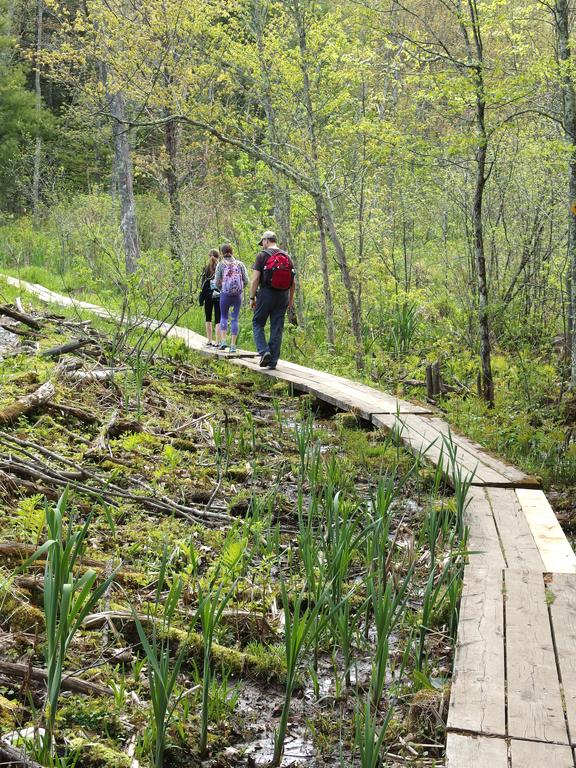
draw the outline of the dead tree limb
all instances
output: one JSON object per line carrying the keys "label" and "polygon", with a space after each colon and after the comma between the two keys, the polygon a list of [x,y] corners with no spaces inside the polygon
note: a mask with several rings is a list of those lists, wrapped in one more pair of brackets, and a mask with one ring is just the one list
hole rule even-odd
{"label": "dead tree limb", "polygon": [[100,418],[95,414],[90,413],[82,409],[63,403],[48,403],[47,405],[49,410],[54,411],[58,411],[62,415],[69,415],[74,417],[89,424],[100,423]]}
{"label": "dead tree limb", "polygon": [[28,336],[38,337],[39,335],[37,332],[30,328],[21,328],[15,325],[7,323],[0,323],[0,328],[13,334],[24,337],[30,337]]}
{"label": "dead tree limb", "polygon": [[7,766],[10,768],[42,768],[42,766],[18,750],[1,740],[0,741],[0,762],[2,766]]}
{"label": "dead tree limb", "polygon": [[[65,690],[88,695],[107,696],[111,696],[112,692],[109,688],[92,682],[79,679],[73,676],[74,673],[64,671],[62,681],[62,690]],[[47,670],[35,667],[30,668],[27,664],[22,664],[3,661],[0,661],[0,673],[12,678],[23,679],[28,676],[33,680],[44,682],[47,680],[48,676]]]}
{"label": "dead tree limb", "polygon": [[15,422],[19,417],[28,413],[52,399],[56,393],[54,385],[51,381],[46,382],[33,392],[17,400],[12,404],[4,408],[0,413],[0,426],[7,426]]}
{"label": "dead tree limb", "polygon": [[48,357],[51,356],[56,357],[76,350],[90,343],[91,339],[78,339],[48,349],[41,352],[40,356]]}
{"label": "dead tree limb", "polygon": [[0,305],[0,315],[5,315],[26,325],[27,325],[35,330],[41,330],[41,323],[29,314],[18,311],[7,305]]}

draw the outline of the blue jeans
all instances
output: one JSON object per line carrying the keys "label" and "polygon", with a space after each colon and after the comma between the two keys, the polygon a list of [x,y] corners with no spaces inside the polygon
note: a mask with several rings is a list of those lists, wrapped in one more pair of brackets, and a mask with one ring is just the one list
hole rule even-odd
{"label": "blue jeans", "polygon": [[[270,364],[275,365],[279,360],[285,317],[289,301],[289,291],[279,291],[266,287],[261,287],[258,292],[256,306],[253,317],[253,333],[255,344],[260,355],[269,352],[271,357]],[[265,324],[270,319],[270,329],[269,342],[266,341]]]}

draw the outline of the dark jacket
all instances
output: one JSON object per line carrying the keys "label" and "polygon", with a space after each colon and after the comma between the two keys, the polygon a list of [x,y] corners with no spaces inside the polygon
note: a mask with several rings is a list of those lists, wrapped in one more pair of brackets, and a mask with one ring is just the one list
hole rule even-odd
{"label": "dark jacket", "polygon": [[210,282],[214,279],[214,274],[210,275],[208,273],[207,268],[205,268],[202,274],[202,279],[201,290],[199,296],[199,305],[202,306],[207,302],[213,299],[212,290],[210,286]]}

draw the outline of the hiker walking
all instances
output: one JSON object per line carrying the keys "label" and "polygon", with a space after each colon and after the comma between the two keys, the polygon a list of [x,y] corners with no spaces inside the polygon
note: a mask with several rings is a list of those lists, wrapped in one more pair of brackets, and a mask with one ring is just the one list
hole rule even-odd
{"label": "hiker walking", "polygon": [[[275,232],[268,230],[263,233],[259,243],[263,250],[258,253],[255,260],[250,288],[250,303],[253,310],[253,333],[256,346],[261,357],[260,366],[275,370],[280,354],[286,311],[293,306],[295,285],[294,284],[294,265],[289,255],[277,246]],[[265,326],[269,318],[270,322],[269,342],[266,341]]]}
{"label": "hiker walking", "polygon": [[[203,271],[201,279],[201,291],[199,297],[199,302],[200,306],[204,306],[205,314],[205,322],[207,341],[206,346],[218,346],[220,339],[220,321],[221,317],[220,308],[220,292],[216,289],[215,282],[215,274],[217,266],[220,260],[220,254],[218,250],[214,249],[209,251],[209,260]],[[212,316],[214,316],[214,327],[216,339],[217,340],[213,341],[213,331]]]}
{"label": "hiker walking", "polygon": [[244,288],[249,282],[248,274],[245,265],[240,261],[234,258],[232,246],[228,243],[221,246],[220,251],[223,258],[216,268],[215,279],[216,289],[220,290],[220,310],[221,314],[220,325],[220,339],[219,348],[224,349],[228,346],[226,342],[230,314],[231,336],[230,352],[236,352],[236,345],[239,328],[239,316]]}

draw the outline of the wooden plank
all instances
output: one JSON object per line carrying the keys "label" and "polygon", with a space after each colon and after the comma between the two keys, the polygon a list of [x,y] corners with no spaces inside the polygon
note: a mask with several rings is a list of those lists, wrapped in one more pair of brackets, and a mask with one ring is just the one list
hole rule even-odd
{"label": "wooden plank", "polygon": [[446,747],[446,768],[508,768],[507,745],[503,739],[491,738],[483,736],[467,735],[452,733],[448,733]]}
{"label": "wooden plank", "polygon": [[395,397],[387,393],[363,383],[348,379],[344,377],[306,367],[289,361],[280,360],[280,370],[284,372],[291,372],[303,379],[309,379],[316,384],[326,384],[337,391],[344,388],[359,394],[364,402],[374,402],[378,410],[372,412],[391,414],[401,413],[420,414],[430,414],[430,409]]}
{"label": "wooden plank", "polygon": [[564,746],[539,742],[521,741],[513,739],[510,746],[511,756],[511,764],[512,768],[574,768],[574,761],[572,750],[569,746]]}
{"label": "wooden plank", "polygon": [[505,707],[505,674],[504,651],[502,571],[494,568],[484,568],[468,565],[465,570],[463,590],[461,599],[457,641],[447,726],[451,730],[463,730],[486,734],[506,736]]}
{"label": "wooden plank", "polygon": [[479,457],[479,461],[503,475],[516,484],[526,484],[532,486],[540,486],[539,481],[534,477],[527,475],[516,467],[490,454],[485,447],[456,431],[446,422],[439,418],[429,415],[423,417],[424,420],[431,423],[436,429],[447,436],[450,434],[454,442],[463,450],[475,457]]}
{"label": "wooden plank", "polygon": [[468,548],[471,553],[469,560],[471,566],[490,567],[500,571],[507,566],[502,551],[501,543],[485,488],[472,486],[469,491],[469,501],[464,514],[464,521],[469,531]]}
{"label": "wooden plank", "polygon": [[544,586],[543,574],[534,572],[508,570],[503,573],[505,577],[507,696],[508,718],[508,733],[512,737],[567,744],[568,740]]}
{"label": "wooden plank", "polygon": [[[430,429],[425,429],[423,424],[420,432],[415,430],[407,420],[421,417],[403,416],[398,420],[393,416],[378,414],[373,414],[372,421],[376,426],[389,430],[397,429],[403,443],[416,454],[423,453],[423,458],[436,465],[442,463],[444,475],[452,481],[452,469],[442,437],[441,433]],[[512,484],[508,479],[481,464],[474,462],[470,456],[459,450],[457,454],[457,462],[463,461],[462,467],[464,472],[470,475],[476,470],[472,478],[472,484],[482,486],[487,485],[508,487]]]}
{"label": "wooden plank", "polygon": [[487,492],[506,561],[509,568],[532,570],[541,573],[546,570],[538,547],[521,507],[514,489],[496,488],[489,488]]}
{"label": "wooden plank", "polygon": [[319,399],[329,403],[342,410],[355,412],[362,418],[370,422],[374,409],[387,407],[374,398],[370,398],[349,388],[331,383],[327,379],[325,382],[315,381],[290,370],[284,370],[284,362],[280,361],[278,368],[272,371],[265,368],[260,368],[257,362],[249,360],[230,358],[230,361],[271,377],[291,383],[297,388],[310,393]]}
{"label": "wooden plank", "polygon": [[576,746],[576,588],[576,576],[569,574],[552,574],[549,586],[550,594],[550,611],[559,667],[561,677],[570,736],[572,744]]}
{"label": "wooden plank", "polygon": [[520,505],[526,518],[544,564],[544,570],[557,573],[576,573],[576,556],[562,529],[550,504],[545,495],[542,491],[533,489],[517,489],[516,493]]}
{"label": "wooden plank", "polygon": [[[486,484],[512,484],[510,478],[500,468],[495,466],[496,462],[491,462],[489,457],[480,448],[475,452],[470,452],[462,446],[457,435],[452,432],[451,437],[453,445],[456,451],[456,459],[463,469],[470,473],[474,473],[474,478],[482,481]],[[421,435],[426,439],[430,440],[434,439],[438,441],[438,444],[444,446],[450,432],[448,424],[438,419],[422,416],[407,415],[401,420]],[[448,450],[446,446],[445,451],[448,455]]]}

